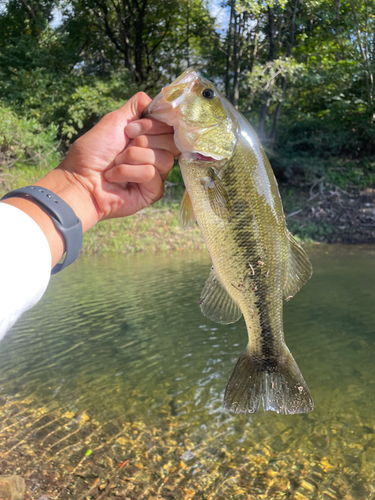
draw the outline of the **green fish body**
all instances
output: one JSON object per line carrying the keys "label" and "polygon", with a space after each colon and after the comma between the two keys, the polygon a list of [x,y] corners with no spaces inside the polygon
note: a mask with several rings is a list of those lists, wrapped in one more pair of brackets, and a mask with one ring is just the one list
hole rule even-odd
{"label": "green fish body", "polygon": [[174,126],[176,143],[181,151],[179,161],[186,188],[181,207],[181,224],[186,228],[196,219],[212,259],[212,268],[201,295],[200,308],[209,319],[225,324],[233,323],[243,315],[246,322],[248,333],[248,345],[240,356],[226,389],[224,399],[224,408],[237,413],[252,413],[257,411],[262,402],[263,409],[285,414],[302,413],[313,410],[312,397],[300,371],[285,343],[283,329],[283,300],[291,298],[310,277],[313,272],[306,253],[287,230],[281,200],[274,175],[264,151],[253,129],[245,119],[218,91],[212,83],[203,78],[193,69],[189,69],[169,86],[152,102],[147,110],[148,115]]}

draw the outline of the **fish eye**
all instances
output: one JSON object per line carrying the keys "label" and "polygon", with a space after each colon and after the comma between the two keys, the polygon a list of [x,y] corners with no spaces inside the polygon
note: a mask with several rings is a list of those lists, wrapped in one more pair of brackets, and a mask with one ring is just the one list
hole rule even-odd
{"label": "fish eye", "polygon": [[202,96],[207,99],[211,99],[215,97],[215,94],[213,90],[209,88],[207,88],[202,91]]}

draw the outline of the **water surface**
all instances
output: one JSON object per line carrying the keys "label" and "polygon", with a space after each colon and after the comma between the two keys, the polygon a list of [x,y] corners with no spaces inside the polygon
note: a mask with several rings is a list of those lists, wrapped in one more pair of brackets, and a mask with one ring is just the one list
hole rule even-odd
{"label": "water surface", "polygon": [[[210,267],[210,260],[205,252],[83,258],[62,273],[52,278],[48,292],[34,309],[25,314],[0,345],[0,434],[3,469],[13,472],[18,466],[28,480],[30,498],[97,498],[107,490],[107,498],[148,498],[236,499],[265,498],[320,498],[371,499],[375,493],[375,369],[373,360],[375,351],[375,247],[321,246],[308,248],[314,269],[313,279],[284,307],[285,338],[311,390],[315,404],[314,412],[304,415],[281,416],[271,412],[252,415],[233,415],[222,409],[223,393],[237,358],[247,341],[243,319],[233,325],[219,325],[205,318],[200,312],[198,300]],[[49,469],[48,487],[39,479]]]}

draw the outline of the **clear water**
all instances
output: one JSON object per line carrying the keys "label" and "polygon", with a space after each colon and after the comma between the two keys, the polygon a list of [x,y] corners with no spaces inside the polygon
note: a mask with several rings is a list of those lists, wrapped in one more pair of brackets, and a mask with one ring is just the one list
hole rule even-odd
{"label": "clear water", "polygon": [[[375,498],[375,247],[314,246],[308,249],[314,268],[313,279],[284,307],[286,340],[311,390],[315,404],[315,411],[306,415],[282,416],[272,413],[233,415],[224,411],[221,405],[224,390],[238,356],[246,344],[246,332],[243,320],[233,325],[219,325],[205,318],[200,312],[198,300],[210,267],[209,256],[204,252],[163,254],[83,259],[52,279],[48,292],[37,307],[25,314],[0,345],[0,458],[10,472],[17,465],[28,479],[29,498],[97,498],[99,479],[117,485],[105,497],[140,498],[246,499],[255,498],[337,498],[354,499]],[[49,478],[50,494],[44,497],[38,475],[48,466],[55,474]],[[115,466],[129,459],[126,467]],[[100,460],[105,464],[98,472]]]}

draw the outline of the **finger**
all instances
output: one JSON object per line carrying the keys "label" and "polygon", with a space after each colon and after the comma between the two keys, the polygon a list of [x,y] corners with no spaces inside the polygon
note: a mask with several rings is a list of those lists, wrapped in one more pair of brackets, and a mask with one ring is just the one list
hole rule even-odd
{"label": "finger", "polygon": [[140,120],[135,120],[130,123],[126,126],[125,131],[126,135],[130,138],[134,138],[138,136],[143,134],[152,135],[159,135],[164,134],[173,133],[173,128],[165,123],[152,119],[148,118],[144,118]]}
{"label": "finger", "polygon": [[139,165],[119,164],[105,172],[104,176],[107,181],[115,183],[123,183],[132,182],[141,184],[142,183],[148,183],[153,180],[156,175],[159,179],[160,177],[157,170],[154,166],[149,164]]}
{"label": "finger", "polygon": [[119,164],[142,165],[146,164],[155,166],[161,175],[162,174],[167,173],[172,167],[174,163],[174,155],[168,151],[164,150],[143,148],[140,147],[130,146],[115,158],[115,165]]}
{"label": "finger", "polygon": [[139,92],[136,94],[117,110],[110,114],[121,116],[125,121],[124,126],[131,120],[139,120],[144,110],[148,106],[151,101],[151,99],[148,95],[143,92]]}
{"label": "finger", "polygon": [[[75,149],[86,150],[90,152],[95,152],[94,156],[110,163],[118,153],[124,150],[129,139],[125,135],[124,130],[125,126],[132,120],[139,120],[143,111],[152,100],[143,92],[139,92],[126,102],[123,106],[116,110],[105,115],[91,130],[75,141],[74,145]],[[102,139],[109,136],[111,139],[110,141]]]}
{"label": "finger", "polygon": [[128,147],[133,146],[144,148],[164,150],[168,151],[175,157],[179,155],[180,153],[175,144],[173,134],[165,134],[163,135],[155,135],[157,136],[149,135],[142,135],[135,138],[131,140]]}
{"label": "finger", "polygon": [[143,198],[146,200],[148,205],[150,205],[162,198],[165,189],[163,180],[158,173],[150,182],[141,185],[140,187],[142,194]]}

